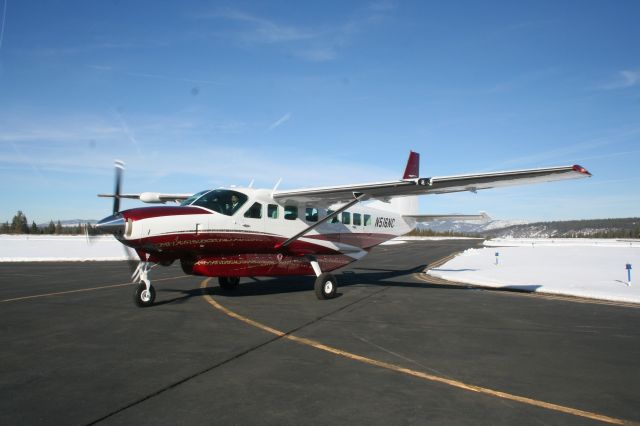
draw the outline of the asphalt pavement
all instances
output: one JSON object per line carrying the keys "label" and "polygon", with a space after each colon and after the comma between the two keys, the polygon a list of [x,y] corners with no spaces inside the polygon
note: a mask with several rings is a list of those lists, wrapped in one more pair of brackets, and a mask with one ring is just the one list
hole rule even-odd
{"label": "asphalt pavement", "polygon": [[602,304],[580,299],[561,299],[510,292],[474,289],[461,284],[425,280],[423,269],[441,258],[480,243],[474,240],[443,240],[379,246],[366,258],[338,271],[339,297],[325,301],[315,299],[312,277],[246,278],[236,292],[224,293],[212,278],[184,276],[179,266],[153,268],[150,275],[158,294],[155,307],[136,308],[126,262],[32,263],[0,263],[0,425],[65,424],[445,424],[586,424],[640,422],[640,308]]}

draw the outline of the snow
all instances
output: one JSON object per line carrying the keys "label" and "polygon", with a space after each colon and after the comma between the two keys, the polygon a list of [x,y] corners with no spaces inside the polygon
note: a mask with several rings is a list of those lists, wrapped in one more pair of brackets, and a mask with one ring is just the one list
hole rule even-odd
{"label": "snow", "polygon": [[92,237],[90,241],[84,236],[71,236],[45,235],[41,236],[21,235],[0,235],[0,262],[49,261],[104,261],[127,260],[126,248],[111,236],[102,236]]}
{"label": "snow", "polygon": [[[485,248],[469,249],[442,265],[427,271],[429,275],[452,281],[488,287],[517,289],[545,293],[575,296],[622,302],[640,303],[640,280],[636,269],[640,269],[640,240],[562,239],[501,239],[485,241]],[[628,287],[626,264],[632,264],[632,282]],[[496,266],[496,253],[498,253],[498,263]]]}
{"label": "snow", "polygon": [[422,236],[400,236],[402,237],[397,237],[392,241],[429,241],[452,240],[480,240],[483,238],[473,237],[468,237],[446,236],[432,236],[428,237]]}

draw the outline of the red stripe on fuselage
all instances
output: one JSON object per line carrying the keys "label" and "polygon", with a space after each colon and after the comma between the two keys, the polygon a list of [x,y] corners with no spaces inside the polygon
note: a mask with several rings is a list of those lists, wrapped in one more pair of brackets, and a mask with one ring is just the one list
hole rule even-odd
{"label": "red stripe on fuselage", "polygon": [[[133,248],[140,248],[146,251],[162,252],[173,257],[181,257],[187,255],[194,256],[220,254],[260,253],[277,253],[282,251],[275,248],[276,244],[284,242],[287,238],[271,234],[232,232],[188,232],[153,236],[132,240],[120,240],[125,244]],[[338,254],[340,251],[305,241],[297,240],[287,247],[286,252],[294,253],[299,255],[308,254]]]}
{"label": "red stripe on fuselage", "polygon": [[[178,257],[187,254],[191,255],[247,253],[277,253],[283,251],[275,248],[277,244],[286,241],[286,237],[271,234],[247,232],[246,233],[230,231],[231,232],[187,232],[152,236],[133,240],[123,240],[122,242],[133,248],[142,248],[146,251],[158,251]],[[338,250],[308,241],[307,239],[326,241],[345,244],[362,249],[368,249],[396,236],[391,234],[355,233],[335,233],[332,234],[309,235],[295,241],[284,251],[300,255],[309,254],[339,254]]]}
{"label": "red stripe on fuselage", "polygon": [[156,206],[152,207],[144,207],[131,209],[120,212],[126,219],[139,220],[158,217],[169,216],[189,215],[212,214],[211,212],[197,207],[185,206]]}

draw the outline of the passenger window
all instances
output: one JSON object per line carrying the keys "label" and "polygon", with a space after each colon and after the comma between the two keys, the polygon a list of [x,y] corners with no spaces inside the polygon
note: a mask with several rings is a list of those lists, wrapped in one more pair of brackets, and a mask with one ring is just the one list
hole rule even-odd
{"label": "passenger window", "polygon": [[297,219],[298,215],[298,207],[289,205],[284,207],[284,218],[287,220],[293,220]]}
{"label": "passenger window", "polygon": [[354,213],[353,216],[353,224],[359,226],[362,224],[361,219],[361,214],[359,213]]}
{"label": "passenger window", "polygon": [[260,219],[262,216],[261,212],[262,210],[262,206],[260,203],[256,202],[245,212],[244,217],[249,218]]}
{"label": "passenger window", "polygon": [[345,212],[342,213],[342,223],[346,225],[350,224],[351,222],[351,215],[350,213],[345,211]]}
{"label": "passenger window", "polygon": [[[339,223],[339,220],[338,215],[334,215],[330,221],[330,223]],[[328,210],[327,213],[328,216],[334,213],[334,211],[330,210]]]}
{"label": "passenger window", "polygon": [[278,206],[273,204],[268,204],[268,210],[267,214],[269,218],[276,219],[278,218]]}
{"label": "passenger window", "polygon": [[318,220],[318,212],[317,208],[309,207],[311,208],[307,208],[306,207],[305,216],[306,221],[313,222],[317,222]]}
{"label": "passenger window", "polygon": [[367,214],[364,214],[364,226],[370,226],[371,224],[371,215]]}

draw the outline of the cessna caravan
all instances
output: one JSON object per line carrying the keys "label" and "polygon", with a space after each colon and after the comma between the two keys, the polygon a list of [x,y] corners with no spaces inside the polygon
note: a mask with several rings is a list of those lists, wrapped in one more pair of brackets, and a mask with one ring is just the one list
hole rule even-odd
{"label": "cessna caravan", "polygon": [[[590,173],[579,165],[440,177],[419,177],[419,153],[411,152],[402,179],[381,182],[288,190],[241,188],[223,188],[206,190],[193,194],[167,194],[147,192],[139,194],[120,194],[123,164],[116,161],[116,182],[114,194],[99,194],[100,197],[114,197],[113,214],[96,224],[100,232],[113,234],[121,243],[135,250],[141,260],[132,278],[138,285],[134,294],[134,302],[141,307],[153,305],[156,291],[149,280],[149,270],[156,265],[168,266],[177,260],[186,274],[216,277],[222,289],[231,291],[237,288],[241,277],[299,275],[316,275],[315,292],[318,299],[330,299],[337,295],[337,280],[331,271],[362,258],[375,246],[413,230],[418,222],[445,218],[486,219],[487,215],[417,215],[417,196],[479,190],[506,186],[590,177]],[[120,202],[123,198],[155,203],[176,202],[180,205],[143,207],[120,211]]]}

